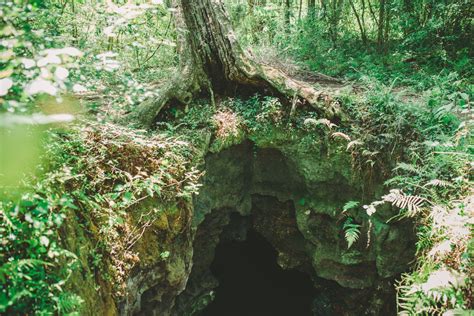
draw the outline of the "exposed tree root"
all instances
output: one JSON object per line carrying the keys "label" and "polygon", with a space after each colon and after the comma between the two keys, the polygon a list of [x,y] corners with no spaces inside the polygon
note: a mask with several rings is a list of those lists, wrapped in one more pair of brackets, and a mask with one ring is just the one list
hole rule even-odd
{"label": "exposed tree root", "polygon": [[[256,91],[262,91],[265,89],[274,91],[281,97],[287,100],[293,107],[298,104],[311,106],[324,117],[330,119],[337,117],[341,114],[339,102],[324,92],[318,91],[308,83],[293,79],[280,70],[269,66],[255,64],[240,73],[238,80],[231,82],[230,85],[251,87]],[[131,120],[137,123],[142,127],[147,128],[151,127],[162,109],[173,100],[183,104],[189,104],[193,99],[193,97],[203,91],[209,91],[210,87],[210,82],[204,77],[199,78],[194,71],[183,71],[179,73],[162,88],[157,98],[147,100],[140,105],[131,115]],[[249,63],[254,64],[250,60]]]}
{"label": "exposed tree root", "polygon": [[171,80],[170,80],[160,89],[158,97],[151,99],[152,98],[146,100],[139,105],[136,110],[131,113],[127,119],[127,120],[136,124],[144,128],[150,128],[156,120],[161,110],[172,101],[175,100],[183,104],[187,104],[191,102],[195,94],[198,93],[201,87],[194,73],[187,70],[176,73]]}
{"label": "exposed tree root", "polygon": [[340,107],[338,102],[334,100],[326,93],[317,90],[309,84],[292,78],[279,69],[258,63],[251,59],[243,50],[236,39],[222,3],[215,0],[180,0],[176,7],[176,22],[178,30],[184,30],[179,39],[181,60],[184,65],[181,71],[161,89],[160,96],[153,100],[149,100],[140,105],[131,116],[133,121],[137,122],[143,127],[150,128],[163,108],[171,101],[176,100],[184,104],[190,103],[194,96],[200,92],[210,92],[212,98],[214,93],[223,94],[227,91],[231,91],[233,87],[244,87],[251,91],[260,91],[269,90],[292,106],[292,113],[298,104],[309,105],[319,112],[321,116],[330,119],[340,115]]}
{"label": "exposed tree root", "polygon": [[280,70],[269,66],[260,66],[260,70],[258,74],[264,80],[273,88],[290,100],[292,100],[292,105],[297,101],[303,104],[308,104],[326,118],[330,119],[339,116],[341,113],[339,102],[327,94],[321,91],[318,91],[308,83],[296,80],[288,76]]}

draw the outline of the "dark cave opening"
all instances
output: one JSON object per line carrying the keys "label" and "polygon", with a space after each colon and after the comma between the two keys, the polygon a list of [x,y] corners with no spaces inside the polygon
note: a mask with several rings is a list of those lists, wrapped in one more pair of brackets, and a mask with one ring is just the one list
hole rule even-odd
{"label": "dark cave opening", "polygon": [[[411,257],[406,251],[409,239],[400,244],[399,234],[408,235],[411,229],[409,225],[382,225],[368,249],[363,240],[349,250],[343,236],[341,217],[336,216],[346,201],[365,194],[346,177],[337,159],[328,162],[326,149],[321,149],[321,155],[311,156],[303,155],[301,167],[286,155],[294,154],[294,149],[285,155],[277,148],[259,148],[251,142],[245,142],[206,157],[206,173],[200,193],[193,199],[195,232],[193,241],[191,270],[184,289],[176,297],[171,315],[198,315],[202,316],[225,315],[327,316],[332,315],[395,315],[393,277],[397,272],[398,266],[404,264]],[[314,179],[308,181],[300,172],[308,172]],[[387,254],[384,247],[393,250],[394,254]],[[320,167],[312,169],[313,164]]]}
{"label": "dark cave opening", "polygon": [[211,266],[212,273],[219,280],[219,284],[214,301],[205,308],[199,315],[203,316],[224,315],[228,316],[237,315],[241,316],[264,315],[281,316],[296,315],[301,316],[312,315],[311,308],[315,292],[311,279],[307,274],[296,270],[283,270],[277,263],[277,254],[269,242],[251,228],[248,232],[246,241],[230,241],[221,243],[217,246],[214,260]]}

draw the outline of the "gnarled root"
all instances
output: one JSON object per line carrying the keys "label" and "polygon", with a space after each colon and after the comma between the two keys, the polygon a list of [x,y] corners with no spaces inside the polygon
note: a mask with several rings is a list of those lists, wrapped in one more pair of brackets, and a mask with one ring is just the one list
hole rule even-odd
{"label": "gnarled root", "polygon": [[177,30],[189,30],[178,34],[180,59],[183,66],[180,72],[162,88],[159,97],[143,102],[131,115],[131,120],[136,122],[143,127],[151,127],[161,110],[172,100],[176,100],[187,105],[195,94],[204,90],[218,93],[228,89],[222,87],[244,86],[254,91],[261,91],[268,89],[288,101],[292,106],[291,113],[295,110],[297,104],[309,104],[324,117],[330,119],[340,115],[340,108],[339,103],[323,92],[317,90],[307,83],[293,79],[280,70],[254,61],[240,46],[231,27],[231,23],[227,16],[222,2],[215,0],[183,0],[179,1],[173,0],[174,4]]}
{"label": "gnarled root", "polygon": [[176,99],[179,103],[188,104],[192,101],[194,94],[200,91],[201,85],[197,79],[196,73],[190,68],[185,68],[183,71],[176,73],[174,77],[167,82],[160,90],[156,98],[150,98],[141,103],[127,118],[127,121],[131,122],[143,128],[151,128],[161,110],[172,101]]}
{"label": "gnarled root", "polygon": [[[242,58],[232,73],[232,78],[228,78],[230,84],[245,86],[253,88],[257,90],[266,88],[274,91],[287,100],[292,104],[292,113],[297,103],[310,105],[325,118],[331,119],[341,115],[340,104],[329,95],[321,91],[318,91],[309,84],[292,78],[279,69],[264,65],[259,64],[243,56]],[[138,124],[140,127],[147,128],[151,127],[162,109],[174,99],[183,104],[189,104],[195,95],[204,89],[213,89],[209,86],[211,80],[207,79],[206,75],[198,70],[199,68],[189,65],[182,71],[177,73],[161,90],[157,98],[147,100],[140,104],[134,112],[130,114],[128,120]]]}
{"label": "gnarled root", "polygon": [[269,66],[260,66],[259,73],[258,75],[273,88],[286,97],[294,103],[298,101],[303,104],[307,104],[312,107],[324,117],[330,119],[341,115],[341,110],[339,102],[335,100],[329,95],[322,91],[318,91],[308,83],[296,80],[288,76],[280,70]]}

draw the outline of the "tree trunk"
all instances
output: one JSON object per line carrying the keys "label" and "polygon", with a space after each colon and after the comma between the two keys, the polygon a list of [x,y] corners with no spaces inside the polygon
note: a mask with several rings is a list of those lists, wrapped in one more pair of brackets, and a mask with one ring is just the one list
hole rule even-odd
{"label": "tree trunk", "polygon": [[255,4],[255,0],[249,0],[247,1],[248,9],[248,14],[252,15],[254,10]]}
{"label": "tree trunk", "polygon": [[405,22],[403,26],[403,32],[405,37],[412,33],[415,30],[416,20],[414,1],[412,0],[403,0],[403,16],[402,16],[405,20]]}
{"label": "tree trunk", "polygon": [[385,0],[380,0],[379,14],[378,33],[377,38],[379,50],[383,52],[384,46],[384,40],[385,20]]}
{"label": "tree trunk", "polygon": [[307,15],[310,20],[313,20],[315,16],[315,1],[317,0],[308,0]]}
{"label": "tree trunk", "polygon": [[356,18],[359,28],[361,35],[361,39],[364,44],[368,43],[367,42],[367,39],[365,30],[365,26],[362,22],[361,17],[360,17],[358,12],[353,1],[354,0],[349,0],[350,5]]}
{"label": "tree trunk", "polygon": [[385,20],[384,39],[384,45],[383,50],[385,54],[386,54],[389,48],[390,31],[391,11],[391,4],[390,0],[386,0],[385,7]]}
{"label": "tree trunk", "polygon": [[285,24],[288,31],[290,26],[291,20],[291,0],[285,0],[285,11],[284,9],[285,17]]}
{"label": "tree trunk", "polygon": [[366,27],[365,17],[366,11],[366,4],[365,0],[361,0],[361,24],[363,25],[365,34],[366,42],[368,39],[367,32],[365,27]]}
{"label": "tree trunk", "polygon": [[298,13],[299,11],[298,16],[298,21],[301,21],[302,14],[303,0],[300,0],[299,4]]}
{"label": "tree trunk", "polygon": [[368,2],[369,11],[371,15],[373,22],[374,20],[375,26],[377,26],[378,28],[379,22],[376,15],[375,11],[370,1],[371,0],[367,0]]}
{"label": "tree trunk", "polygon": [[336,43],[338,38],[339,26],[340,21],[343,13],[344,5],[344,1],[342,0],[331,0],[329,4],[329,23],[330,25],[329,29],[329,33],[333,47],[336,47]]}
{"label": "tree trunk", "polygon": [[325,117],[332,118],[340,113],[339,104],[323,93],[316,90],[308,84],[292,79],[281,71],[269,66],[258,64],[248,57],[239,44],[231,27],[230,21],[220,0],[179,0],[180,6],[176,8],[176,23],[179,30],[185,30],[180,42],[182,66],[179,72],[162,89],[158,98],[146,101],[140,105],[130,117],[144,127],[151,127],[164,106],[173,101],[188,105],[198,93],[208,92],[212,102],[215,94],[228,95],[247,91],[262,92],[266,91],[270,94],[274,95],[291,104],[301,103],[310,105]]}

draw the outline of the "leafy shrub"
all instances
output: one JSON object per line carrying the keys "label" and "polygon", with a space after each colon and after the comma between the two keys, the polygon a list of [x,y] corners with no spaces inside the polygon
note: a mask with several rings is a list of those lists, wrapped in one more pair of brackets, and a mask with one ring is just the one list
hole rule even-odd
{"label": "leafy shrub", "polygon": [[29,192],[20,192],[18,197],[10,191],[6,197],[4,192],[0,204],[0,312],[8,314],[20,314],[31,313],[41,315],[58,313],[68,314],[77,310],[82,301],[79,297],[67,291],[65,285],[75,266],[75,255],[63,248],[59,234],[59,230],[69,211],[78,209],[72,196],[65,191],[61,183],[66,175],[57,172],[53,172],[30,188]]}

